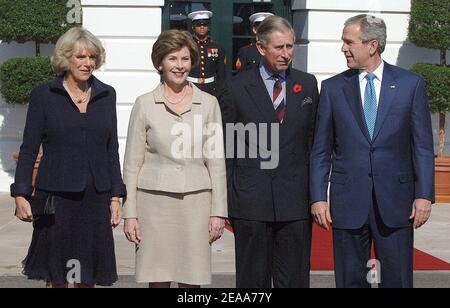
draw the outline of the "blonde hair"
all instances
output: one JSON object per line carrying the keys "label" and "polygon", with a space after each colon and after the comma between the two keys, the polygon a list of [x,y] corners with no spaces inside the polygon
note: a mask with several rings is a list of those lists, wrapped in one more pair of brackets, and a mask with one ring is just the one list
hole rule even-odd
{"label": "blonde hair", "polygon": [[184,47],[187,47],[190,53],[191,60],[193,68],[199,63],[200,57],[197,45],[189,32],[182,30],[177,30],[173,29],[171,30],[167,30],[161,33],[153,46],[151,58],[154,66],[161,75],[160,67],[162,63],[165,56],[173,52],[178,51]]}
{"label": "blonde hair", "polygon": [[83,47],[96,56],[96,64],[95,69],[101,68],[105,61],[105,51],[100,40],[87,30],[80,27],[73,27],[60,37],[57,42],[51,60],[52,67],[54,72],[59,75],[67,71],[69,66],[69,59],[73,54],[76,45]]}

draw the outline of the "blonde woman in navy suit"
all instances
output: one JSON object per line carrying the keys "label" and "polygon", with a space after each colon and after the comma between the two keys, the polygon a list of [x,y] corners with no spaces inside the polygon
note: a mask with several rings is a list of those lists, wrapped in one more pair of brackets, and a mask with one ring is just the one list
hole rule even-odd
{"label": "blonde woman in navy suit", "polygon": [[[29,222],[33,220],[34,232],[28,255],[24,263],[24,274],[31,279],[47,281],[49,287],[67,287],[68,281],[67,273],[75,269],[70,264],[80,264],[80,277],[72,277],[79,287],[92,287],[96,285],[110,286],[118,279],[116,267],[112,229],[120,223],[122,214],[120,200],[127,193],[121,176],[118,148],[116,104],[116,93],[112,87],[103,83],[91,74],[104,63],[105,52],[99,40],[88,31],[82,28],[72,28],[57,41],[52,61],[53,70],[59,75],[51,82],[37,87],[32,91],[20,154],[15,176],[15,183],[11,185],[11,195],[16,199],[16,216],[21,220]],[[36,183],[36,195],[49,193],[55,196],[55,214],[33,219],[29,199],[33,193],[32,176],[35,160],[41,144],[43,148],[43,156],[40,163]]]}

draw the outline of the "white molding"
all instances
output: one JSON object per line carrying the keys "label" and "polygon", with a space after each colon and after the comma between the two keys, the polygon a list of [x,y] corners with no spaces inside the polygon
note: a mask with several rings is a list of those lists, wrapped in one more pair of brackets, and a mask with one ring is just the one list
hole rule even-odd
{"label": "white molding", "polygon": [[370,12],[374,13],[381,12],[390,12],[409,13],[411,5],[409,0],[346,0],[342,1],[332,0],[293,0],[292,9],[295,10],[318,10],[335,11]]}
{"label": "white molding", "polygon": [[107,7],[119,6],[134,7],[132,6],[147,7],[160,7],[164,6],[164,0],[81,0],[81,3],[83,7],[90,6],[109,6]]}

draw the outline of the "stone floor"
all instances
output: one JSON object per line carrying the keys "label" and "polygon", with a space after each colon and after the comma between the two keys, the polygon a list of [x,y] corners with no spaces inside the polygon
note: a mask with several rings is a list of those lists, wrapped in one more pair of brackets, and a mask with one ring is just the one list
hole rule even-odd
{"label": "stone floor", "polygon": [[[26,254],[30,242],[32,230],[31,224],[27,224],[19,221],[13,216],[14,204],[8,194],[0,193],[0,287],[39,287],[43,285],[38,282],[27,281],[21,274],[21,261]],[[415,233],[415,247],[425,252],[450,263],[450,205],[435,205],[429,222]],[[233,287],[235,278],[234,273],[234,238],[232,233],[226,231],[223,237],[213,245],[213,255],[212,259],[213,281],[211,287]],[[135,284],[132,276],[134,272],[134,252],[133,245],[128,242],[122,232],[121,226],[114,231],[118,269],[120,280],[115,287],[145,287],[145,285]],[[450,272],[415,272],[416,287],[450,287]],[[313,272],[312,277],[312,287],[334,287],[334,281],[333,274],[329,272]]]}

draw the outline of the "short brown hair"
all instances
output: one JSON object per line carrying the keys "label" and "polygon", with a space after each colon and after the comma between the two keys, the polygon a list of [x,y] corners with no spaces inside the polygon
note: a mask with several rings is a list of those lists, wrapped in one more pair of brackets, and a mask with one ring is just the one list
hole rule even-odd
{"label": "short brown hair", "polygon": [[155,68],[161,74],[160,67],[165,56],[171,53],[178,51],[184,47],[187,47],[190,53],[191,61],[193,67],[198,65],[200,57],[197,45],[189,32],[182,30],[177,30],[173,29],[171,30],[167,30],[162,32],[153,46],[152,53],[152,61]]}
{"label": "short brown hair", "polygon": [[79,44],[84,47],[96,57],[96,69],[100,68],[105,63],[105,50],[100,40],[86,29],[79,27],[73,27],[60,37],[57,42],[51,60],[53,71],[58,75],[67,71],[69,66],[69,60],[73,53],[76,45]]}

